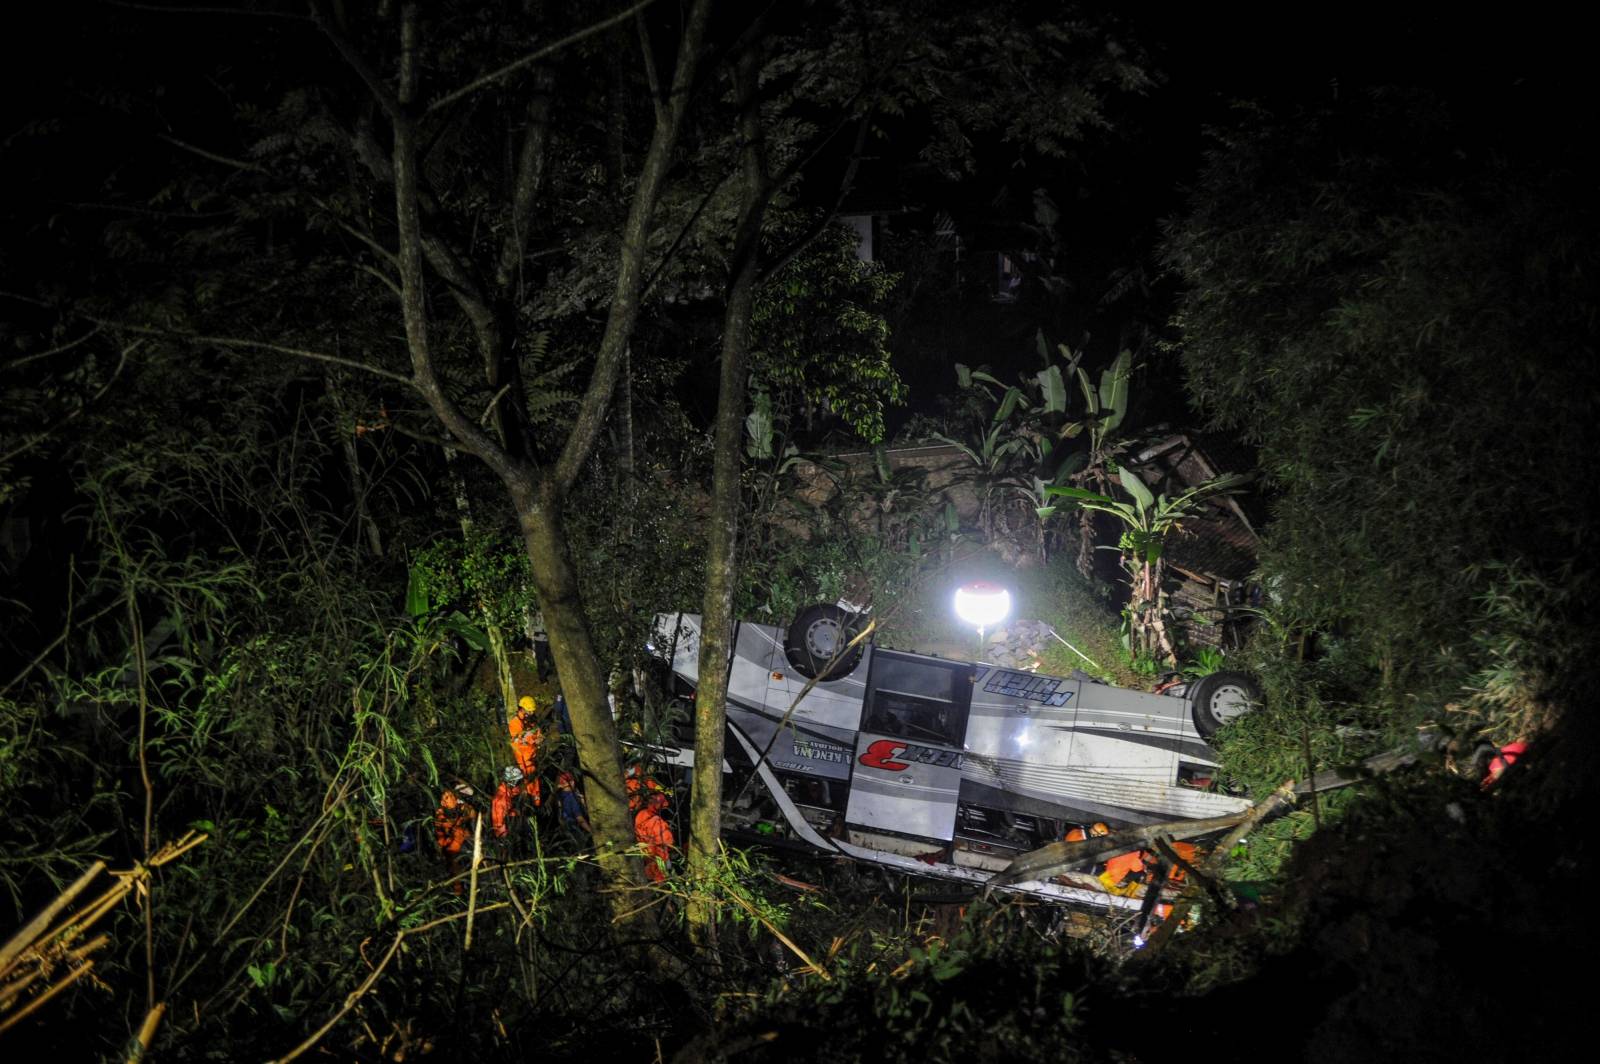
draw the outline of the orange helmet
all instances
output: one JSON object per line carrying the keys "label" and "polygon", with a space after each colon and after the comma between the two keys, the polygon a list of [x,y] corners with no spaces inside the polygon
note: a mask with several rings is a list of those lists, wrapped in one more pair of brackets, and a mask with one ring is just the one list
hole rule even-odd
{"label": "orange helmet", "polygon": [[1103,822],[1096,822],[1090,827],[1090,836],[1105,836],[1111,833],[1108,825]]}

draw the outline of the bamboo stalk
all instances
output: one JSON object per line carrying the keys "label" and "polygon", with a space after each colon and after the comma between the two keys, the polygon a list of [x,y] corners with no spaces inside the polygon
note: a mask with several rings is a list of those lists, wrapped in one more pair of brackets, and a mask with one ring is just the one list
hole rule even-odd
{"label": "bamboo stalk", "polygon": [[32,920],[10,938],[0,950],[0,973],[9,968],[15,959],[35,941],[40,938],[53,918],[70,904],[73,899],[87,887],[88,883],[106,867],[104,861],[96,861],[54,900]]}
{"label": "bamboo stalk", "polygon": [[1253,809],[1243,813],[1222,817],[1153,824],[1074,842],[1058,841],[1017,857],[1010,865],[990,879],[987,887],[994,888],[1031,880],[1042,879],[1091,864],[1104,855],[1147,846],[1160,834],[1179,839],[1191,838],[1226,828],[1234,828],[1252,813]]}
{"label": "bamboo stalk", "polygon": [[[1281,806],[1295,802],[1296,792],[1295,780],[1288,780],[1269,797],[1247,812],[1238,824],[1202,863],[1206,875],[1214,875],[1229,852],[1267,816]],[[1186,888],[1174,905],[1167,919],[1148,942],[1143,954],[1146,958],[1153,956],[1172,936],[1193,905],[1198,880],[1194,880]]]}
{"label": "bamboo stalk", "polygon": [[730,894],[734,901],[754,917],[799,958],[815,974],[825,981],[831,981],[831,976],[796,944],[744,899],[735,894]]}
{"label": "bamboo stalk", "polygon": [[94,968],[94,962],[90,961],[81,966],[9,1017],[0,1022],[0,1034],[5,1032],[38,1009],[67,987],[89,973]]}
{"label": "bamboo stalk", "polygon": [[167,1007],[165,1002],[159,1002],[148,1011],[138,1033],[135,1045],[131,1047],[126,1064],[137,1064],[148,1050],[154,1038]]}
{"label": "bamboo stalk", "polygon": [[[357,988],[347,995],[340,1008],[322,1025],[301,1043],[273,1064],[287,1064],[314,1047],[375,983],[383,971],[398,952],[405,939],[409,936],[426,932],[444,924],[466,917],[471,913],[454,913],[402,931],[398,932],[384,956]],[[501,901],[485,906],[481,911],[486,913],[495,910],[509,907],[509,903]]]}
{"label": "bamboo stalk", "polygon": [[481,859],[481,837],[484,817],[480,815],[474,818],[473,852],[470,871],[468,906],[464,939],[463,952],[470,951],[471,947],[478,886],[478,876]]}

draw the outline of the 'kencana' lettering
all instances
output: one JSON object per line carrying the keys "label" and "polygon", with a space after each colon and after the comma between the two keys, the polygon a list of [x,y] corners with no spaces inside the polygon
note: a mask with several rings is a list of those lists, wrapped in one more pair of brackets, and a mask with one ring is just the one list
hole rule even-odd
{"label": "'kencana' lettering", "polygon": [[845,759],[845,748],[807,740],[795,740],[792,744],[794,756],[804,758],[834,763],[843,763]]}

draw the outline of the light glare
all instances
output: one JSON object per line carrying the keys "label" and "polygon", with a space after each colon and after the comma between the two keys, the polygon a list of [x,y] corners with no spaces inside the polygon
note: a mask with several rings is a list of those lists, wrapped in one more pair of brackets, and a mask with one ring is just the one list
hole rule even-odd
{"label": "light glare", "polygon": [[954,611],[961,620],[982,630],[998,623],[1007,617],[1011,608],[1011,596],[1008,590],[986,582],[973,582],[958,588],[954,597]]}

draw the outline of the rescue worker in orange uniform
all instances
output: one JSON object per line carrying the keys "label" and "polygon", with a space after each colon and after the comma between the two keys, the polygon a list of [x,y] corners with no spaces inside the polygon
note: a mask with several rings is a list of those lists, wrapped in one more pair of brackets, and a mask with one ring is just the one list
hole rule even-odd
{"label": "rescue worker in orange uniform", "polygon": [[638,813],[645,805],[644,792],[659,792],[663,789],[656,780],[645,776],[642,763],[636,763],[629,768],[625,778],[625,787],[630,811]]}
{"label": "rescue worker in orange uniform", "polygon": [[[434,816],[435,838],[445,864],[446,877],[455,877],[459,872],[459,856],[472,838],[477,809],[470,803],[476,792],[464,780],[456,779],[450,788],[444,790]],[[461,893],[461,885],[458,880],[452,888],[455,893]]]}
{"label": "rescue worker in orange uniform", "polygon": [[1113,856],[1107,860],[1105,868],[1098,878],[1108,891],[1125,896],[1136,894],[1145,870],[1145,855],[1143,851],[1135,850]]}
{"label": "rescue worker in orange uniform", "polygon": [[[1172,849],[1183,861],[1192,866],[1196,864],[1198,857],[1198,849],[1194,843],[1183,841],[1174,841],[1170,844]],[[1168,881],[1174,883],[1180,883],[1185,880],[1187,873],[1183,866],[1175,864]]]}
{"label": "rescue worker in orange uniform", "polygon": [[517,766],[505,766],[491,806],[491,827],[496,839],[509,843],[520,841],[522,830],[521,825],[526,822],[522,811],[519,807],[525,794],[523,773]]}
{"label": "rescue worker in orange uniform", "polygon": [[541,804],[542,798],[537,766],[539,750],[543,740],[543,734],[536,721],[537,704],[533,696],[523,696],[519,701],[517,712],[509,720],[508,727],[515,766],[521,771],[523,779],[522,788],[536,806]]}
{"label": "rescue worker in orange uniform", "polygon": [[[1096,822],[1086,830],[1082,825],[1075,825],[1067,830],[1062,840],[1071,843],[1084,841],[1088,838],[1105,836],[1110,834],[1110,827],[1105,822]],[[1057,882],[1066,885],[1070,885],[1069,879],[1062,877],[1057,877]],[[1090,875],[1101,866],[1096,865]]]}
{"label": "rescue worker in orange uniform", "polygon": [[1481,784],[1481,789],[1488,789],[1495,784],[1511,765],[1515,764],[1521,756],[1526,753],[1529,745],[1526,741],[1519,740],[1499,748],[1488,764],[1486,773]]}
{"label": "rescue worker in orange uniform", "polygon": [[670,802],[665,793],[658,790],[651,794],[635,818],[636,841],[645,848],[645,874],[653,884],[665,881],[670,865],[671,853],[675,840],[671,827],[663,814]]}
{"label": "rescue worker in orange uniform", "polygon": [[1064,837],[1065,842],[1083,842],[1089,837],[1102,837],[1110,834],[1109,826],[1103,822],[1096,822],[1086,831],[1082,825],[1075,825],[1067,831]]}
{"label": "rescue worker in orange uniform", "polygon": [[[1192,866],[1196,864],[1198,857],[1198,850],[1194,843],[1183,841],[1172,841],[1171,848],[1183,861]],[[1167,879],[1167,885],[1176,885],[1185,882],[1187,872],[1183,865],[1174,863]],[[1168,918],[1173,908],[1170,904],[1162,903],[1157,905],[1154,911],[1155,921],[1152,926],[1157,926]],[[1153,866],[1157,859],[1154,855],[1146,854],[1147,866]]]}

